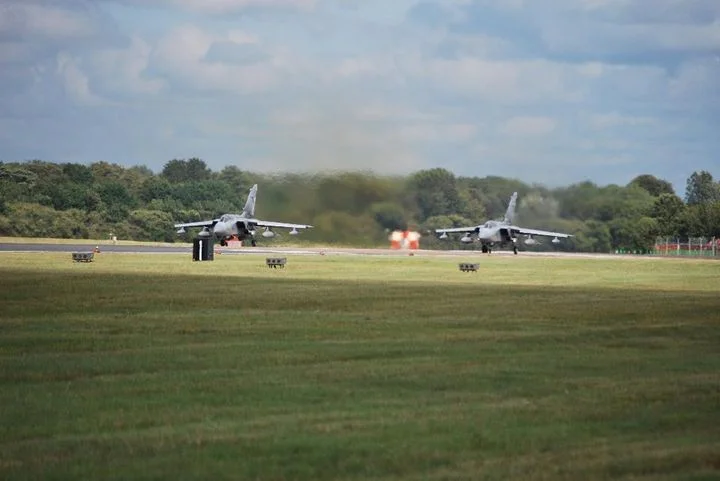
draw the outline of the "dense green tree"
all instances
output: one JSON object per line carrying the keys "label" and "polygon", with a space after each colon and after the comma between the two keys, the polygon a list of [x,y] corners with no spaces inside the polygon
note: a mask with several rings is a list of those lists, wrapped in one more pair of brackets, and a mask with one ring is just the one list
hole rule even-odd
{"label": "dense green tree", "polygon": [[67,180],[78,185],[82,185],[89,186],[93,181],[93,171],[86,165],[74,163],[67,163],[62,166],[62,170],[64,175]]}
{"label": "dense green tree", "polygon": [[58,210],[76,209],[89,210],[92,200],[88,194],[88,190],[85,186],[72,182],[61,182],[50,186],[49,185],[46,191],[50,199],[52,207]]}
{"label": "dense green tree", "polygon": [[384,232],[373,222],[373,218],[368,215],[359,216],[344,212],[330,211],[319,215],[314,220],[314,229],[312,229],[311,235],[325,239],[329,242],[337,244],[358,245],[363,245],[374,244],[381,241],[384,236]]}
{"label": "dense green tree", "polygon": [[557,189],[554,193],[554,197],[560,201],[560,208],[559,215],[564,218],[585,219],[594,218],[596,198],[599,196],[600,188],[589,180],[581,183],[571,185],[565,188]]}
{"label": "dense green tree", "polygon": [[36,188],[38,176],[35,172],[17,165],[9,164],[0,164],[0,199],[6,202],[37,202],[36,193]]}
{"label": "dense green tree", "polygon": [[176,233],[168,227],[174,223],[171,215],[166,212],[155,210],[138,209],[130,212],[128,222],[132,228],[133,237],[140,240],[173,242]]}
{"label": "dense green tree", "polygon": [[444,169],[428,169],[403,177],[380,176],[367,172],[346,172],[330,174],[263,174],[246,172],[232,166],[214,174],[200,158],[168,161],[162,173],[157,175],[145,166],[127,167],[98,161],[88,166],[74,163],[57,164],[38,160],[18,163],[0,163],[0,233],[12,235],[106,238],[112,233],[126,239],[175,240],[174,222],[200,220],[242,210],[250,184],[260,184],[256,216],[290,222],[309,222],[317,226],[293,241],[339,242],[357,245],[386,245],[388,230],[410,228],[422,231],[424,248],[458,248],[457,240],[438,241],[433,229],[444,227],[470,226],[504,215],[511,192],[519,192],[517,224],[576,235],[557,245],[547,242],[521,247],[534,250],[578,250],[603,252],[615,248],[641,250],[651,247],[655,237],[708,237],[720,235],[720,191],[709,172],[695,172],[688,180],[687,204],[673,193],[668,183],[651,175],[640,175],[624,186],[615,185],[601,186],[588,182],[552,189],[499,177],[458,177]]}
{"label": "dense green tree", "polygon": [[469,219],[474,219],[477,224],[488,217],[486,205],[488,200],[483,191],[472,182],[472,179],[464,178],[459,178],[458,183],[459,198],[462,209],[459,214]]}
{"label": "dense green tree", "polygon": [[56,221],[58,213],[53,208],[33,203],[10,203],[8,217],[11,221],[7,235],[25,237],[53,237],[58,236],[58,232]]}
{"label": "dense green tree", "polygon": [[381,227],[392,231],[397,229],[404,230],[408,228],[408,222],[404,211],[400,205],[392,202],[378,202],[370,205],[370,211],[375,221]]}
{"label": "dense green tree", "polygon": [[117,164],[104,161],[99,161],[90,164],[90,169],[92,173],[94,182],[100,184],[112,182],[121,183],[125,170],[123,167]]}
{"label": "dense green tree", "polygon": [[685,209],[685,205],[681,199],[676,195],[667,193],[662,193],[655,201],[653,206],[651,215],[658,221],[658,234],[662,236],[675,236],[680,234],[681,226],[681,217]]}
{"label": "dense green tree", "polygon": [[162,171],[163,176],[172,183],[201,181],[210,180],[212,173],[211,171],[203,160],[194,157],[187,160],[181,159],[173,159],[166,163]]}
{"label": "dense green tree", "polygon": [[665,180],[661,179],[649,174],[644,174],[636,177],[627,185],[630,186],[635,185],[643,189],[653,196],[657,197],[664,194],[674,195],[675,193],[672,184]]}
{"label": "dense green tree", "polygon": [[170,197],[172,190],[171,185],[167,179],[160,177],[152,176],[154,177],[149,177],[144,180],[138,192],[139,197],[142,202],[148,203],[154,200],[161,200]]}
{"label": "dense green tree", "polygon": [[97,191],[103,204],[110,206],[115,205],[122,205],[128,207],[135,205],[135,200],[125,186],[118,182],[114,181],[108,181],[97,186]]}
{"label": "dense green tree", "polygon": [[219,180],[233,187],[238,196],[246,195],[253,182],[252,183],[251,175],[247,172],[243,171],[236,166],[228,166],[224,168],[214,177]]}
{"label": "dense green tree", "polygon": [[531,191],[519,200],[517,208],[517,218],[514,223],[526,225],[528,227],[540,227],[544,224],[559,217],[559,201],[554,198],[550,195],[545,195],[536,191]]}
{"label": "dense green tree", "polygon": [[695,204],[687,206],[679,217],[680,233],[682,237],[711,237],[716,236],[720,237],[720,201]]}
{"label": "dense green tree", "polygon": [[609,252],[612,247],[612,238],[610,230],[607,224],[596,220],[590,220],[585,222],[577,229],[571,231],[575,233],[571,241],[575,248],[575,250],[587,252]]}
{"label": "dense green tree", "polygon": [[244,198],[242,204],[235,194],[232,187],[220,181],[212,180],[206,180],[202,181],[177,183],[172,185],[171,196],[186,208],[194,208],[209,213],[215,209],[222,209],[223,213],[228,212],[241,210],[244,200]]}
{"label": "dense green tree", "polygon": [[328,176],[321,179],[317,187],[317,193],[319,202],[324,205],[333,206],[334,209],[357,214],[367,211],[373,203],[381,202],[389,197],[390,189],[384,181],[361,173],[341,173],[333,176]]}
{"label": "dense green tree", "polygon": [[714,202],[720,200],[720,190],[714,181],[712,175],[706,171],[696,171],[687,179],[686,194],[686,201],[688,205],[704,204]]}
{"label": "dense green tree", "polygon": [[463,210],[461,199],[458,191],[456,178],[453,174],[445,169],[439,168],[420,171],[412,175],[409,180],[409,188],[417,205],[421,221],[433,216],[449,214]]}

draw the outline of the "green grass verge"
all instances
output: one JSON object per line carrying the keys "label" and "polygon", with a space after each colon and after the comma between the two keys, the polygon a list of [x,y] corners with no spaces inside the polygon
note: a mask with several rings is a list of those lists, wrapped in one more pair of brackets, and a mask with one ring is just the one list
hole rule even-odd
{"label": "green grass verge", "polygon": [[[192,244],[192,235],[185,238],[178,237],[177,242],[158,242],[123,240],[118,240],[114,243],[109,239],[69,239],[36,237],[32,238],[24,237],[16,237],[0,236],[0,244],[37,244],[84,245],[95,245],[102,246],[107,245],[142,246],[169,246],[173,247],[182,246],[188,246]],[[258,247],[286,247],[290,248],[294,247],[309,248],[350,248],[366,247],[390,248],[389,242],[380,244],[366,243],[368,245],[353,245],[341,243],[323,243],[306,240],[302,238],[298,239],[288,235],[282,235],[282,237],[277,237],[269,240],[262,238],[258,238]],[[215,246],[220,247],[219,243],[216,242]]]}
{"label": "green grass verge", "polygon": [[[9,244],[48,244],[73,245],[77,244],[84,245],[109,245],[114,243],[111,239],[68,239],[56,238],[34,237],[6,237],[0,237],[0,243]],[[115,244],[119,245],[138,246],[176,246],[186,244],[190,246],[191,242],[183,242],[179,241],[175,243],[140,241],[124,240],[117,240]]]}
{"label": "green grass verge", "polygon": [[261,255],[218,256],[214,262],[193,263],[187,256],[99,254],[92,264],[73,264],[69,254],[12,254],[0,254],[0,365],[0,479],[376,479],[387,480],[494,479],[540,480],[549,479],[716,479],[719,474],[720,279],[717,263],[688,260],[593,260],[477,256],[481,273],[459,273],[456,259],[417,257],[385,258],[289,256],[286,270],[267,269]]}

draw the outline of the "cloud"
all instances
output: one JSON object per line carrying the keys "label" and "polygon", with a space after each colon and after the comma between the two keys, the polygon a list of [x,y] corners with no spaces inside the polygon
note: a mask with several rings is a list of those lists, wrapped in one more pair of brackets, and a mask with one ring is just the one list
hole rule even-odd
{"label": "cloud", "polygon": [[703,168],[717,162],[720,146],[712,126],[720,122],[719,4],[716,0],[656,1],[650,9],[646,0],[511,0],[400,0],[396,2],[328,0],[214,0],[110,0],[102,3],[79,0],[5,0],[6,15],[0,15],[0,124],[6,129],[0,155],[4,159],[38,157],[57,160],[140,162],[158,170],[168,158],[200,155],[215,169],[232,163],[246,169],[375,169],[382,172],[405,172],[429,166],[444,166],[464,175],[512,175],[528,181],[559,183],[591,177],[598,182],[623,182],[643,169],[681,184],[691,167]]}
{"label": "cloud", "polygon": [[540,2],[525,0],[498,3],[491,0],[476,0],[462,7],[464,20],[456,22],[451,28],[465,33],[480,32],[512,41],[518,52],[527,55],[574,61],[600,60],[608,62],[641,63],[650,60],[654,62],[676,63],[682,60],[682,54],[713,53],[720,49],[720,3],[713,0],[587,0],[551,0]]}
{"label": "cloud", "polygon": [[174,8],[180,8],[192,11],[214,14],[224,14],[243,11],[251,8],[274,9],[289,8],[305,10],[313,8],[316,4],[316,0],[111,0],[118,3],[145,8],[162,7],[171,9]]}
{"label": "cloud", "polygon": [[630,24],[709,24],[720,17],[720,3],[706,0],[586,0],[581,3],[583,7],[602,20]]}
{"label": "cloud", "polygon": [[133,95],[152,94],[159,93],[165,86],[165,81],[160,78],[153,77],[147,74],[152,48],[148,42],[139,37],[133,36],[130,40],[130,44],[125,48],[110,48],[88,55],[88,70],[94,74],[95,87],[103,94],[112,97],[118,96],[127,98]]}
{"label": "cloud", "polygon": [[1,7],[2,15],[0,15],[0,38],[7,39],[17,39],[28,36],[35,37],[39,36],[47,39],[58,40],[87,37],[97,33],[97,27],[87,9],[80,8],[74,9],[68,9],[50,4],[36,3],[31,1],[22,2],[15,0],[10,0]]}
{"label": "cloud", "polygon": [[591,124],[598,129],[604,129],[627,126],[650,125],[655,123],[656,119],[649,117],[643,117],[623,115],[617,112],[611,112],[613,113],[601,114],[596,114],[591,117]]}
{"label": "cloud", "polygon": [[[283,66],[282,59],[272,57],[258,48],[248,49],[246,45],[255,43],[250,36],[244,36],[235,31],[222,34],[209,33],[191,25],[177,27],[159,41],[152,53],[153,71],[168,81],[183,85],[187,88],[205,91],[221,91],[235,93],[250,93],[268,90],[276,86]],[[220,56],[229,52],[236,54],[244,52],[252,52],[256,57],[254,62],[239,62],[235,59],[221,58]]]}
{"label": "cloud", "polygon": [[418,75],[424,75],[441,88],[457,94],[468,94],[475,97],[505,103],[532,103],[552,101],[576,101],[582,93],[574,84],[574,67],[541,59],[526,61],[500,61],[471,57],[464,57],[457,59],[436,59],[420,62],[411,70]]}
{"label": "cloud", "polygon": [[57,72],[62,80],[65,91],[75,103],[86,106],[94,106],[101,105],[105,103],[101,98],[93,93],[89,86],[89,80],[87,76],[81,69],[79,60],[64,54],[60,54],[58,58]]}
{"label": "cloud", "polygon": [[556,127],[556,120],[546,117],[514,117],[503,123],[499,128],[499,132],[505,135],[514,136],[531,136],[546,135],[552,133]]}

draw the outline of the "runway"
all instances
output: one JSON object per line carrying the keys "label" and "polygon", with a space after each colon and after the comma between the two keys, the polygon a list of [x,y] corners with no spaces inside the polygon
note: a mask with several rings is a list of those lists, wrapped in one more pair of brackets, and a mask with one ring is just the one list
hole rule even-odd
{"label": "runway", "polygon": [[[328,255],[387,256],[405,257],[409,256],[430,257],[508,256],[517,258],[528,257],[556,257],[586,259],[669,259],[678,257],[603,254],[591,253],[545,252],[522,251],[515,257],[511,251],[495,251],[491,254],[484,254],[477,250],[401,250],[377,248],[294,247],[249,247],[233,248],[216,246],[215,253],[221,255]],[[57,253],[90,252],[97,246],[100,253],[139,254],[171,254],[192,256],[192,246],[187,244],[174,245],[127,245],[107,243],[89,244],[29,243],[0,243],[0,253],[21,252],[46,252]]]}

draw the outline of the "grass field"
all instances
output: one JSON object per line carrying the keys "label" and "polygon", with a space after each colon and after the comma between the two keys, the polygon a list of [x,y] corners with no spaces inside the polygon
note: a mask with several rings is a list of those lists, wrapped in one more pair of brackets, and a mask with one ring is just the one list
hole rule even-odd
{"label": "grass field", "polygon": [[[32,237],[20,237],[0,236],[0,244],[49,244],[72,245],[105,246],[111,245],[132,246],[168,246],[175,247],[192,245],[192,237],[178,237],[176,242],[162,242],[138,241],[119,239],[114,242],[110,239],[82,239],[72,238],[68,239],[60,238]],[[349,248],[360,247],[357,245],[345,245],[341,243],[334,243],[330,244],[306,240],[302,237],[283,235],[268,240],[263,238],[259,239],[258,245],[268,247],[277,247],[281,246],[285,247],[342,248]],[[379,246],[369,245],[363,247],[389,247],[389,241]]]}
{"label": "grass field", "polygon": [[551,480],[720,479],[720,263],[697,260],[562,259],[476,256],[481,273],[460,273],[457,258],[289,256],[286,270],[266,269],[263,256],[219,255],[214,262],[193,263],[186,255],[99,254],[92,264],[71,263],[70,254],[12,254],[0,254],[0,406],[0,479],[311,479],[441,480],[446,479]]}
{"label": "grass field", "polygon": [[165,246],[190,245],[192,242],[179,242],[175,243],[155,242],[150,242],[126,240],[118,240],[115,242],[109,239],[80,239],[72,238],[68,239],[58,238],[34,237],[18,237],[0,236],[0,244],[54,244],[71,245],[110,245],[114,244],[118,245],[137,246],[145,245],[150,246]]}

